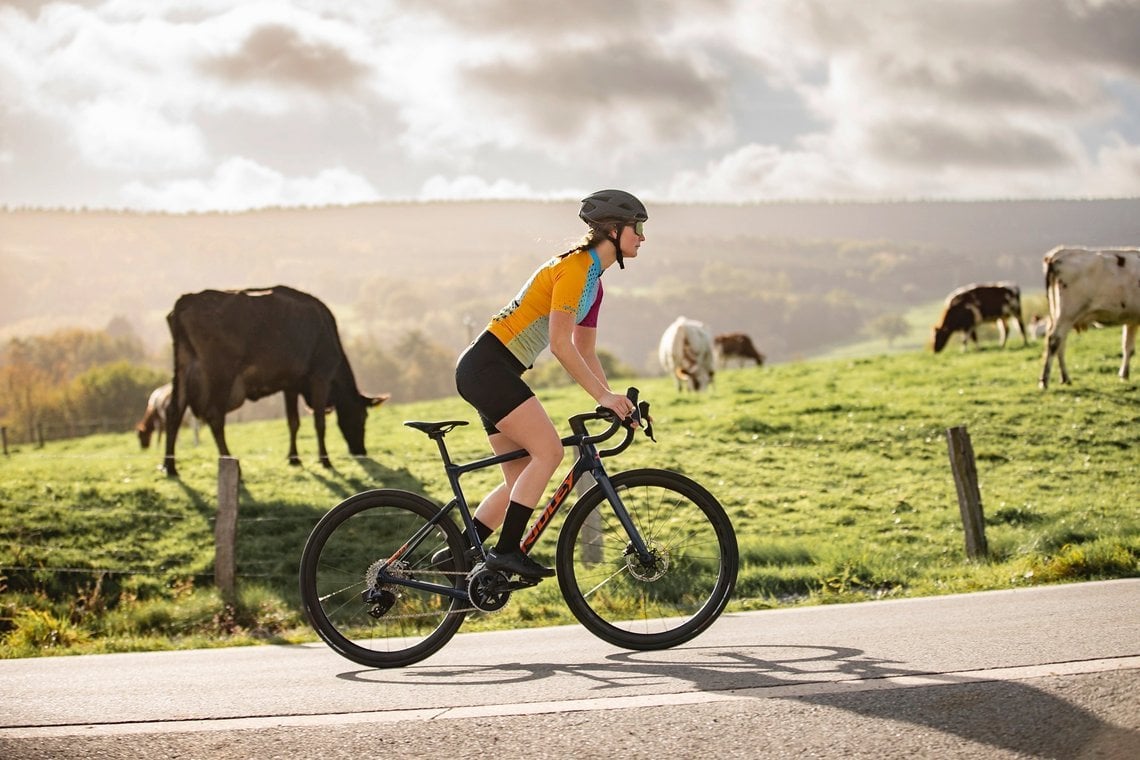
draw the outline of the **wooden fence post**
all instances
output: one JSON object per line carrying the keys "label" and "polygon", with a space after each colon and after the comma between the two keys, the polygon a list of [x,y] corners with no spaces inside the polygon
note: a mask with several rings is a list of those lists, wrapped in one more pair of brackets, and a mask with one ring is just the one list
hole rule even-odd
{"label": "wooden fence post", "polygon": [[8,427],[4,426],[0,428],[0,438],[2,438],[3,450],[4,457],[9,455],[8,446],[8,441],[7,428]]}
{"label": "wooden fence post", "polygon": [[238,503],[238,488],[240,476],[239,460],[235,457],[223,456],[219,458],[218,477],[218,504],[215,528],[216,547],[215,554],[215,583],[226,603],[233,603],[235,599],[235,573],[236,569],[235,552]]}
{"label": "wooden fence post", "polygon": [[985,532],[984,516],[977,477],[974,454],[969,436],[964,425],[947,429],[947,434],[950,463],[956,486],[960,511],[964,529],[967,556],[971,559],[984,559],[989,555]]}

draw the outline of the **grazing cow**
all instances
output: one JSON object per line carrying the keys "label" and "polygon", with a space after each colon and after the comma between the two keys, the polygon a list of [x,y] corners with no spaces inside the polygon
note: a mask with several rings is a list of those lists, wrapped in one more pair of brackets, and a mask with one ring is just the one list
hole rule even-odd
{"label": "grazing cow", "polygon": [[1023,344],[1027,346],[1028,342],[1021,306],[1019,287],[1012,283],[1001,282],[967,285],[952,292],[948,297],[939,322],[933,329],[933,350],[936,354],[943,349],[953,333],[963,331],[963,351],[971,339],[977,347],[977,327],[985,322],[996,321],[1000,337],[1000,346],[1005,347],[1008,333],[1007,319],[1014,321],[1023,338]]}
{"label": "grazing cow", "polygon": [[675,377],[678,390],[682,390],[682,380],[690,390],[698,391],[711,385],[715,373],[712,336],[705,324],[679,316],[664,332],[659,347],[659,359],[664,370]]}
{"label": "grazing cow", "polygon": [[763,366],[765,358],[755,347],[751,339],[747,334],[738,332],[717,335],[714,339],[714,351],[719,360],[718,364],[725,366],[729,358],[738,358],[743,363],[749,360],[754,361],[757,366]]}
{"label": "grazing cow", "polygon": [[159,441],[161,438],[167,412],[171,399],[173,386],[170,382],[152,391],[149,397],[143,418],[136,426],[141,448],[145,449],[149,448],[152,435],[156,435]]}
{"label": "grazing cow", "polygon": [[382,403],[389,395],[370,397],[361,394],[340,341],[333,313],[317,298],[283,285],[267,289],[232,291],[207,290],[181,296],[167,318],[173,341],[174,357],[173,401],[166,420],[167,436],[164,468],[168,475],[176,475],[174,452],[178,430],[187,407],[209,425],[221,456],[230,455],[224,436],[225,414],[240,407],[245,400],[254,400],[283,391],[290,435],[289,463],[300,464],[295,442],[299,426],[297,400],[300,395],[313,412],[321,464],[331,466],[325,444],[325,413],[335,407],[338,425],[353,455],[363,456],[365,422],[368,407]]}
{"label": "grazing cow", "polygon": [[1058,246],[1046,254],[1043,261],[1046,291],[1050,314],[1050,327],[1047,335],[1045,356],[1039,384],[1042,389],[1047,388],[1052,360],[1056,356],[1062,383],[1070,383],[1063,355],[1067,334],[1072,329],[1081,330],[1093,323],[1105,325],[1123,325],[1122,342],[1122,362],[1119,372],[1120,379],[1128,379],[1130,360],[1134,351],[1136,331],[1140,323],[1140,248],[1087,249]]}

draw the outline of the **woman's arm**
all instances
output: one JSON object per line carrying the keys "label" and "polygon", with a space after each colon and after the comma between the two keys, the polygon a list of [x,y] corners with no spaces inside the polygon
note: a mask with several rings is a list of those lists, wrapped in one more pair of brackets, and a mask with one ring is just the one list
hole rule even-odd
{"label": "woman's arm", "polygon": [[[549,320],[550,346],[552,353],[575,381],[601,405],[610,409],[624,419],[634,411],[633,403],[624,395],[614,393],[608,386],[593,344],[596,339],[596,330],[589,328],[576,329],[573,315],[568,312],[556,310],[551,312]],[[590,344],[587,354],[588,360],[579,349],[585,348],[580,341]]]}
{"label": "woman's arm", "polygon": [[600,379],[604,385],[608,387],[608,379],[596,351],[597,329],[593,327],[588,327],[581,325],[575,325],[572,331],[571,339],[575,347],[594,375]]}

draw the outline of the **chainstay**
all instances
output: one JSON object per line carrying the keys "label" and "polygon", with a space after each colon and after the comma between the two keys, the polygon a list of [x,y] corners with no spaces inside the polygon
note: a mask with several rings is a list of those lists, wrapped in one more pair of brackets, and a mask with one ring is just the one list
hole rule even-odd
{"label": "chainstay", "polygon": [[[442,614],[434,611],[433,613],[411,613],[400,615],[390,615],[386,614],[381,617],[385,620],[395,620],[416,619],[432,617]],[[426,572],[433,575],[454,576],[461,576],[465,577],[469,576],[471,571],[460,571],[430,570]],[[447,615],[459,613],[481,612],[485,614],[492,614],[473,606],[469,606],[462,608],[452,609],[443,614]],[[400,583],[389,583],[389,585],[396,587],[400,587]],[[420,570],[421,575],[425,572]],[[503,608],[508,606],[504,604]]]}
{"label": "chainstay", "polygon": [[[490,611],[471,606],[449,610],[444,615],[460,613],[480,613],[488,615],[500,612],[508,606],[509,602],[501,607]],[[440,615],[442,613],[435,612],[431,613],[413,613],[392,615],[386,614],[381,617],[385,620],[397,620],[426,618]],[[471,571],[463,572],[459,571],[432,570],[428,573],[437,575],[469,577]],[[386,585],[400,587],[399,583],[390,582]]]}

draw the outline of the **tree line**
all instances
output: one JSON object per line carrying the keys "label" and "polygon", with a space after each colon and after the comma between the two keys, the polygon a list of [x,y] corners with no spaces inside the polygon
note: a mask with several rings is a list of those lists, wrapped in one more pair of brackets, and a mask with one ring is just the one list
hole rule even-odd
{"label": "tree line", "polygon": [[17,443],[34,441],[38,431],[50,437],[66,437],[91,430],[94,423],[108,430],[129,430],[142,415],[147,396],[153,388],[166,382],[166,376],[148,364],[145,348],[139,338],[114,320],[105,330],[64,329],[45,336],[10,339],[0,350],[0,425],[6,428],[9,441]]}

